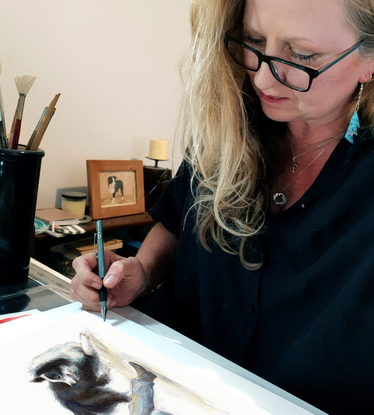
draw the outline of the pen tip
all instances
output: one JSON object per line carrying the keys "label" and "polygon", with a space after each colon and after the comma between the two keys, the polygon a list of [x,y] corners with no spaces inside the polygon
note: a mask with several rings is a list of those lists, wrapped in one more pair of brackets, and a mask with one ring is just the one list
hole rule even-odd
{"label": "pen tip", "polygon": [[102,306],[101,311],[102,316],[104,323],[106,320],[107,308],[103,307]]}

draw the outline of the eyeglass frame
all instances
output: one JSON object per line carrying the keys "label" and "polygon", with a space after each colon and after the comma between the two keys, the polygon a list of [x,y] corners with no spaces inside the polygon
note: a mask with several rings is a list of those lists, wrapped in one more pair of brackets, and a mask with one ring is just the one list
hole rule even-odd
{"label": "eyeglass frame", "polygon": [[[313,80],[337,63],[357,49],[364,43],[367,41],[364,39],[354,45],[340,56],[336,59],[319,70],[291,62],[283,59],[262,54],[261,52],[251,46],[248,45],[231,36],[230,31],[225,33],[224,44],[230,56],[237,64],[246,69],[251,71],[256,72],[260,69],[262,62],[267,63],[275,79],[284,85],[294,90],[301,92],[305,92],[309,91]],[[307,89],[297,88],[286,83],[279,78],[274,67],[271,65],[271,61],[279,62],[290,66],[305,72],[309,75],[309,84]],[[232,41],[249,50],[255,54],[258,58],[259,63],[257,69],[250,69],[236,59],[230,52],[229,41]]]}

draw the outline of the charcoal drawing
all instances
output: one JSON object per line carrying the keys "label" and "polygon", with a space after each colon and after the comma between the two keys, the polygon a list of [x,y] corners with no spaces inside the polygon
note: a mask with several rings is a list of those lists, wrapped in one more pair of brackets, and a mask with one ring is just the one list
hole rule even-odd
{"label": "charcoal drawing", "polygon": [[82,333],[81,336],[81,343],[70,342],[56,346],[48,350],[44,353],[34,358],[31,365],[30,370],[32,377],[31,381],[37,383],[45,381],[49,382],[49,386],[58,402],[63,406],[70,410],[76,415],[101,414],[110,414],[119,403],[124,402],[129,402],[131,399],[127,394],[114,391],[107,386],[110,380],[108,371],[101,363],[97,353],[87,335]]}
{"label": "charcoal drawing", "polygon": [[31,363],[29,371],[32,376],[31,381],[37,383],[45,381],[49,383],[49,387],[58,402],[76,415],[86,415],[113,414],[118,404],[130,402],[130,415],[172,415],[174,414],[156,410],[154,400],[154,380],[157,376],[140,365],[134,362],[128,364],[136,370],[136,376],[131,381],[131,394],[113,390],[108,386],[111,380],[109,368],[101,361],[94,343],[86,333],[80,333],[80,343],[70,342],[55,346],[33,359]]}
{"label": "charcoal drawing", "polygon": [[187,352],[179,345],[162,338],[143,327],[124,322],[123,327],[129,324],[136,333],[136,337],[118,329],[85,312],[80,313],[62,320],[37,327],[44,321],[43,314],[27,318],[35,322],[36,328],[9,341],[1,341],[2,336],[0,327],[0,373],[7,375],[0,377],[1,404],[10,414],[47,415],[190,415],[240,415],[243,407],[253,415],[265,414],[250,395],[240,392],[220,380],[232,375],[224,370],[222,375],[194,364]]}

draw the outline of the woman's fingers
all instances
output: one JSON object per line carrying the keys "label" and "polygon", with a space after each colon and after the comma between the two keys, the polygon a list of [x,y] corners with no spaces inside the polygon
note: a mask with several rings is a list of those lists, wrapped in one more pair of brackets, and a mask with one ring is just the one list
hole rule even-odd
{"label": "woman's fingers", "polygon": [[[104,284],[107,288],[108,300],[108,307],[123,306],[127,305],[133,301],[146,287],[146,275],[140,262],[135,258],[123,258],[109,251],[105,251],[105,256],[106,264],[109,268],[104,279]],[[98,290],[100,289],[103,283],[100,278],[96,275],[95,270],[97,266],[97,261],[94,254],[90,254],[76,258],[73,262],[73,266],[76,271],[76,276],[72,279],[70,295],[73,299],[79,301],[86,307],[90,307],[90,309],[99,310],[100,306]]]}

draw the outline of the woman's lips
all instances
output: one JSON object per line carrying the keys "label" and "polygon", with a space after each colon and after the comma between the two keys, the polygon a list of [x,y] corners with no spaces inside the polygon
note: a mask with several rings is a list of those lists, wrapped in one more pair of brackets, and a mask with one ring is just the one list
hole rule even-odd
{"label": "woman's lips", "polygon": [[260,92],[260,97],[261,101],[263,101],[267,103],[275,105],[279,105],[289,100],[289,98],[285,97],[283,97],[267,95],[262,92]]}

